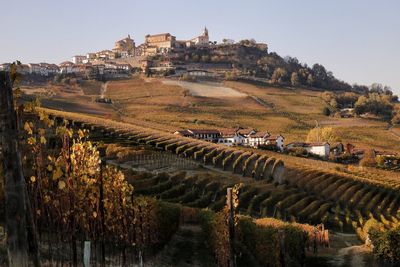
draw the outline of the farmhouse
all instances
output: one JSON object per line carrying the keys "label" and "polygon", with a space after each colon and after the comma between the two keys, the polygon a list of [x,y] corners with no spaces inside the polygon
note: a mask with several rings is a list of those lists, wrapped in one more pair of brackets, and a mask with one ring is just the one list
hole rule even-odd
{"label": "farmhouse", "polygon": [[319,156],[325,159],[329,158],[330,150],[330,144],[326,142],[309,143],[299,142],[296,142],[288,144],[286,148],[289,150],[299,148],[301,148],[308,152],[308,153]]}
{"label": "farmhouse", "polygon": [[280,151],[282,152],[284,149],[284,138],[283,136],[279,134],[279,135],[270,136],[266,138],[266,142],[265,145],[270,145],[275,147]]}
{"label": "farmhouse", "polygon": [[262,145],[265,145],[267,142],[267,138],[270,137],[270,133],[266,132],[254,132],[246,136],[247,138],[246,146],[247,145],[251,147],[257,148]]}
{"label": "farmhouse", "polygon": [[188,137],[199,139],[206,141],[213,142],[217,142],[219,138],[221,135],[220,131],[212,129],[189,129],[181,131],[176,131],[174,134],[183,136]]}
{"label": "farmhouse", "polygon": [[218,140],[218,143],[221,144],[228,146],[238,145],[242,145],[245,142],[246,138],[245,136],[240,133],[238,129],[235,129],[231,130],[221,131],[221,136]]}
{"label": "farmhouse", "polygon": [[334,156],[338,156],[344,153],[344,146],[343,144],[339,142],[340,143],[336,143],[332,145],[331,144],[330,150],[333,154]]}

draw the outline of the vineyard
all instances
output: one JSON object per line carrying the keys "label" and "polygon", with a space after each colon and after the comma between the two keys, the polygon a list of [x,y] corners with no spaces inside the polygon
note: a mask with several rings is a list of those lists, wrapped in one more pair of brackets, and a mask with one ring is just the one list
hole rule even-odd
{"label": "vineyard", "polygon": [[[237,149],[228,148],[210,143],[142,129],[131,130],[127,133],[122,128],[111,125],[100,127],[92,119],[91,124],[83,124],[93,131],[94,136],[99,133],[108,135],[113,141],[128,145],[145,144],[161,151],[167,151],[180,157],[193,159],[211,169],[223,170],[226,174],[233,173],[235,177],[248,177],[245,189],[241,195],[241,212],[255,216],[274,216],[279,218],[288,219],[292,217],[301,222],[314,223],[322,222],[334,228],[349,231],[362,229],[366,221],[373,219],[381,223],[388,228],[392,227],[397,224],[400,218],[399,206],[400,200],[397,191],[400,186],[400,181],[393,179],[386,179],[382,176],[370,172],[344,173],[329,171],[319,171],[309,167],[297,168],[285,166],[281,160],[265,155]],[[233,178],[218,179],[214,178],[202,179],[193,177],[184,183],[177,181],[178,189],[174,188],[174,181],[167,183],[164,188],[172,202],[190,203],[194,198],[203,206],[218,207],[218,200],[221,204],[224,189],[235,181]],[[179,193],[185,193],[189,201],[185,202],[180,199],[174,199],[175,189]],[[192,190],[193,180],[199,180],[197,190]]]}
{"label": "vineyard", "polygon": [[194,160],[210,171],[221,171],[219,175],[213,174],[188,176],[184,179],[165,178],[161,179],[150,177],[142,179],[150,179],[150,185],[141,191],[140,184],[135,186],[145,195],[153,196],[167,201],[174,202],[196,207],[209,207],[216,210],[222,207],[224,191],[229,186],[245,178],[246,184],[240,196],[240,213],[258,217],[271,216],[287,220],[291,219],[302,222],[314,224],[322,222],[332,228],[347,231],[357,231],[361,233],[366,221],[373,220],[378,222],[388,229],[397,225],[400,219],[400,197],[398,193],[400,186],[400,180],[385,177],[379,173],[360,171],[349,173],[330,171],[324,171],[306,166],[301,168],[293,164],[286,166],[282,160],[261,152],[257,153],[251,151],[225,147],[219,145],[116,122],[108,121],[87,116],[60,113],[54,112],[53,115],[63,116],[75,121],[75,125],[90,129],[93,137],[127,146],[147,145],[151,149],[168,152],[182,158]]}
{"label": "vineyard", "polygon": [[[34,219],[41,237],[40,244],[56,262],[71,258],[75,260],[84,252],[75,244],[88,238],[93,240],[95,257],[104,257],[104,250],[111,251],[108,259],[124,264],[128,261],[136,262],[141,260],[144,254],[151,255],[153,249],[166,243],[176,231],[181,206],[199,209],[207,208],[219,215],[226,208],[226,190],[242,183],[238,199],[237,211],[240,215],[261,219],[254,222],[243,217],[240,228],[252,230],[241,238],[248,248],[253,243],[245,238],[257,238],[256,232],[271,234],[266,229],[257,230],[259,226],[286,229],[283,221],[297,222],[309,225],[323,224],[327,228],[342,232],[357,233],[361,239],[365,239],[371,225],[377,225],[382,229],[392,229],[399,225],[400,215],[399,181],[390,177],[386,179],[380,172],[357,171],[349,172],[326,170],[286,162],[280,155],[228,147],[132,125],[88,116],[40,109],[39,115],[28,113],[24,115],[26,122],[20,121],[24,131],[24,165],[29,167],[24,171],[28,178],[28,189],[34,213]],[[254,254],[255,260],[263,261],[263,254]],[[282,221],[265,221],[264,217],[273,217]],[[209,220],[218,221],[218,215],[209,215]],[[57,240],[59,245],[52,246],[50,240]],[[311,225],[306,232],[310,233],[314,229]],[[119,197],[113,193],[116,187],[119,193]],[[172,228],[162,228],[165,223]],[[65,253],[53,253],[64,249]],[[128,254],[133,255],[131,259],[126,258]],[[105,182],[99,186],[99,180]],[[132,225],[127,221],[135,221]]]}

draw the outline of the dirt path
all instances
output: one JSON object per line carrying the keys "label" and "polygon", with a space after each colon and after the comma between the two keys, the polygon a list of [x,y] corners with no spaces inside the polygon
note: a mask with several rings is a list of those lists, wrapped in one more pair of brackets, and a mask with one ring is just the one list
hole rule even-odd
{"label": "dirt path", "polygon": [[356,234],[348,234],[344,233],[332,232],[331,235],[331,248],[324,248],[320,249],[316,258],[324,259],[323,264],[316,262],[309,265],[313,267],[319,266],[340,267],[384,267],[375,261],[372,254],[371,249],[367,247],[363,244],[359,240]]}
{"label": "dirt path", "polygon": [[246,97],[247,95],[240,92],[234,89],[227,87],[223,86],[218,83],[204,82],[205,83],[195,82],[178,81],[172,80],[164,80],[163,83],[170,85],[176,85],[181,87],[189,91],[192,96],[207,97],[219,98],[230,97]]}
{"label": "dirt path", "polygon": [[145,266],[154,267],[191,267],[214,266],[212,256],[205,247],[201,227],[198,225],[186,224],[181,226],[177,233],[173,236],[171,240],[160,253],[159,253],[152,259],[148,261],[145,261]]}
{"label": "dirt path", "polygon": [[102,84],[101,89],[100,98],[104,98],[105,93],[106,94],[109,83],[109,81],[105,82],[107,83]]}

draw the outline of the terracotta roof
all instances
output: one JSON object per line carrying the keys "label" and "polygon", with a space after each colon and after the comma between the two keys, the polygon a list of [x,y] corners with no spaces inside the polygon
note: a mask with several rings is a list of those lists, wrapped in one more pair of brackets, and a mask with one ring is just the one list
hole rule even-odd
{"label": "terracotta roof", "polygon": [[74,65],[74,63],[69,61],[65,61],[59,64],[60,66],[69,65]]}
{"label": "terracotta roof", "polygon": [[188,129],[188,131],[194,134],[220,134],[220,131],[219,130],[211,129]]}
{"label": "terracotta roof", "polygon": [[248,135],[253,131],[255,130],[253,129],[239,129],[238,132],[239,133],[243,135]]}
{"label": "terracotta roof", "polygon": [[250,137],[257,138],[265,138],[270,136],[271,135],[267,132],[258,132],[251,134]]}
{"label": "terracotta roof", "polygon": [[274,141],[280,137],[284,138],[283,137],[282,135],[273,135],[275,136],[270,136],[266,138],[267,140]]}
{"label": "terracotta roof", "polygon": [[164,36],[171,36],[171,34],[169,33],[159,33],[161,34],[157,34],[151,35],[149,34],[144,37],[149,37]]}
{"label": "terracotta roof", "polygon": [[179,134],[184,136],[193,135],[192,133],[187,130],[178,130],[180,131],[176,131],[175,134]]}

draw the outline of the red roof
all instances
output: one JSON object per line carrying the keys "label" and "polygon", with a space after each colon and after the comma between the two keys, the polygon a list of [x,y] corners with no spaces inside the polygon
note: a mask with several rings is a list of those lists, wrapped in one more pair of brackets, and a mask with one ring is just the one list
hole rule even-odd
{"label": "red roof", "polygon": [[255,138],[265,138],[270,136],[271,135],[267,132],[258,132],[251,134],[250,137]]}
{"label": "red roof", "polygon": [[188,131],[194,134],[220,134],[220,131],[219,130],[211,129],[188,129]]}

